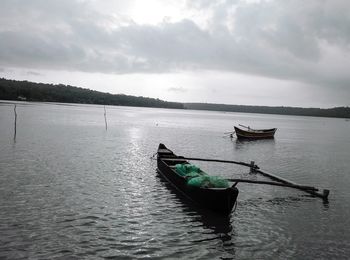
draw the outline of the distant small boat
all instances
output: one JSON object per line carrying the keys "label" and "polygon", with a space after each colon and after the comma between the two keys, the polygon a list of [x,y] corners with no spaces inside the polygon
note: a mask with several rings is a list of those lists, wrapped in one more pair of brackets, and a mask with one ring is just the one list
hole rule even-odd
{"label": "distant small boat", "polygon": [[235,132],[237,136],[238,139],[261,139],[274,138],[274,135],[277,129],[278,128],[264,129],[253,129],[248,126],[249,127],[241,125],[240,126],[246,128],[244,129],[234,126]]}

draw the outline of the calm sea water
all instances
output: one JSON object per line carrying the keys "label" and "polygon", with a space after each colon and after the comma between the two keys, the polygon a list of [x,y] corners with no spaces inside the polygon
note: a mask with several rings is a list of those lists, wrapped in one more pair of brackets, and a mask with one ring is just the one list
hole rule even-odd
{"label": "calm sea water", "polygon": [[[119,107],[106,106],[108,127],[106,132],[103,106],[24,103],[17,103],[17,135],[14,141],[14,104],[0,103],[0,259],[191,259],[348,259],[350,255],[350,121],[339,119],[217,112]],[[192,206],[174,191],[156,174],[156,161],[150,159],[161,141],[176,153],[186,156],[245,161],[254,160],[262,169],[299,183],[331,189],[329,203],[292,189],[268,186],[239,184],[238,206],[229,219],[210,214]],[[236,123],[258,128],[278,127],[274,140],[243,142],[224,137],[223,133],[231,130]],[[262,176],[250,175],[245,167],[213,163],[195,162],[206,171],[224,177],[240,177],[263,180]]]}

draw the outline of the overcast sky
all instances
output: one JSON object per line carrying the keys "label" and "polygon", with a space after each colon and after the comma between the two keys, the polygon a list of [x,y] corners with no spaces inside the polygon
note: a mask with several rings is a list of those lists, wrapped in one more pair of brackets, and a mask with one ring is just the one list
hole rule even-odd
{"label": "overcast sky", "polygon": [[99,0],[1,0],[0,15],[0,77],[39,82],[68,84],[116,94],[120,93],[158,98],[170,101],[279,106],[323,107],[350,106],[350,0],[271,0],[267,1],[237,0]]}

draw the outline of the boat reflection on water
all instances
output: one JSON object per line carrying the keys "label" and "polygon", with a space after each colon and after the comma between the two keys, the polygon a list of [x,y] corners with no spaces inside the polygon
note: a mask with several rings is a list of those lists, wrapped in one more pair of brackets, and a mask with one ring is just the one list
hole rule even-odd
{"label": "boat reflection on water", "polygon": [[211,243],[211,241],[219,246],[217,250],[222,252],[223,256],[221,259],[236,259],[236,250],[234,232],[232,223],[233,219],[231,215],[233,214],[234,208],[230,215],[223,215],[202,207],[197,204],[173,187],[170,183],[163,179],[163,178],[157,170],[157,178],[161,184],[164,185],[171,195],[175,196],[174,201],[179,207],[179,208],[186,217],[186,221],[190,221],[192,224],[192,233],[196,230],[198,231],[197,227],[201,230],[198,234],[193,236],[191,243],[195,244]]}
{"label": "boat reflection on water", "polygon": [[231,239],[230,234],[232,230],[231,219],[230,215],[227,216],[216,213],[208,209],[202,208],[197,204],[188,198],[183,194],[176,189],[170,184],[166,180],[165,181],[157,170],[157,177],[164,186],[168,189],[170,193],[175,195],[177,200],[181,202],[179,204],[183,212],[189,216],[191,221],[197,224],[198,223],[205,228],[211,230],[213,233],[219,235],[214,238],[211,238],[211,240],[219,238],[223,240],[224,242]]}
{"label": "boat reflection on water", "polygon": [[258,140],[240,139],[231,139],[233,144],[233,148],[238,151],[242,152],[243,151],[248,151],[248,150],[254,153],[254,152],[258,151],[262,152],[262,151],[270,153],[270,154],[274,152],[276,144],[275,139],[262,139]]}

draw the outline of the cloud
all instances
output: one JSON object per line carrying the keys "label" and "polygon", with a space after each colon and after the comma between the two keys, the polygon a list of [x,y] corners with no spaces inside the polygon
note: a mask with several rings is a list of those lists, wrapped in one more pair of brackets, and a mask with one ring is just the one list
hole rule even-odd
{"label": "cloud", "polygon": [[44,74],[34,71],[27,71],[26,74],[29,75],[37,76],[41,76]]}
{"label": "cloud", "polygon": [[204,70],[234,72],[322,85],[349,87],[350,76],[346,68],[350,67],[350,31],[349,2],[345,0],[273,1],[188,1],[186,6],[193,15],[174,23],[167,20],[155,25],[136,23],[122,12],[125,7],[121,4],[113,12],[95,1],[53,1],[35,0],[31,1],[3,0],[0,12],[0,67],[21,67],[39,69],[64,70],[121,74],[134,73],[170,73],[178,71],[193,71]]}
{"label": "cloud", "polygon": [[172,87],[168,88],[168,91],[175,92],[186,92],[187,90],[185,88],[181,87]]}

